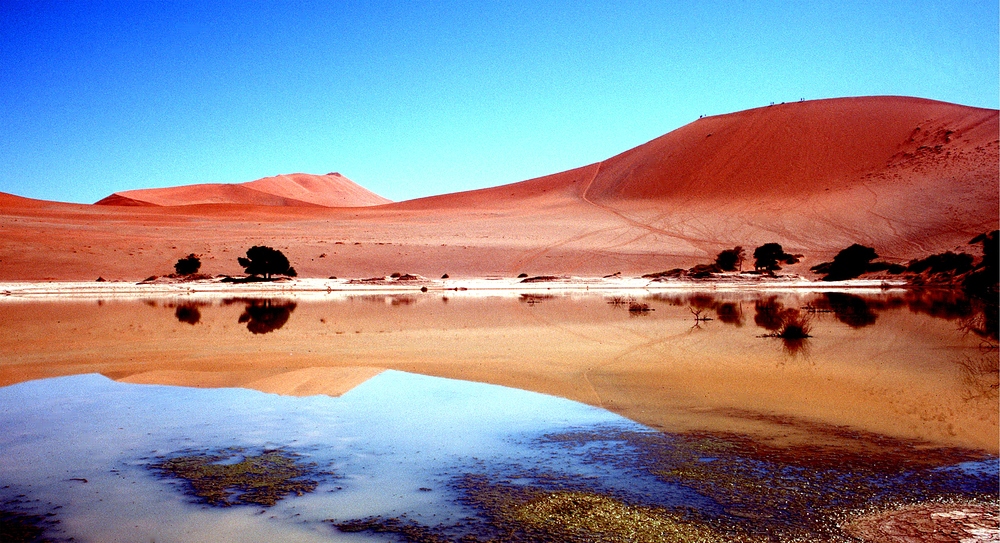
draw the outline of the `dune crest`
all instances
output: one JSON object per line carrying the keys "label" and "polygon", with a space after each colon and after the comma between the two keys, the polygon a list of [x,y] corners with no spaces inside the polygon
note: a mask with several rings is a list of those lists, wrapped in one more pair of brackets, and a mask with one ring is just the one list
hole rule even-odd
{"label": "dune crest", "polygon": [[[624,224],[617,234],[637,239],[653,239],[669,247],[665,252],[709,257],[728,246],[778,242],[799,250],[833,254],[854,242],[874,246],[882,255],[900,259],[946,250],[961,250],[975,234],[996,229],[1000,220],[998,111],[909,97],[879,96],[794,102],[703,118],[614,157],[581,168],[508,185],[393,204],[389,208],[431,210],[532,208],[548,213],[559,207],[580,217],[593,212]],[[581,244],[582,235],[603,250],[616,244],[610,235],[603,239],[596,226],[592,232],[565,238],[558,248]]]}
{"label": "dune crest", "polygon": [[299,173],[269,177],[238,184],[200,184],[166,188],[129,190],[115,193],[97,202],[96,205],[141,205],[173,206],[215,204],[306,207],[312,206],[331,207],[360,207],[384,204],[390,201],[367,190],[338,173],[333,172],[325,175],[316,175]]}
{"label": "dune crest", "polygon": [[996,151],[998,140],[998,111],[910,97],[880,96],[816,100],[782,104],[703,118],[608,159],[581,168],[503,186],[437,196],[394,204],[398,207],[448,207],[457,203],[534,198],[550,193],[571,194],[593,203],[677,201],[682,199],[723,200],[778,198],[850,188],[908,169],[917,174],[939,169],[961,177],[974,174],[996,182]]}

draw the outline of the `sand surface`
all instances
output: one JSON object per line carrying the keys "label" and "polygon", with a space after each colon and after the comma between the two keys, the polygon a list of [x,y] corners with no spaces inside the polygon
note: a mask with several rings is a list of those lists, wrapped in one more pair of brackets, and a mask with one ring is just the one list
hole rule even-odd
{"label": "sand surface", "polygon": [[267,244],[284,252],[302,277],[368,277],[400,272],[427,276],[476,277],[555,274],[599,276],[620,272],[633,275],[711,262],[719,251],[738,245],[751,249],[766,242],[780,242],[788,252],[803,254],[802,262],[786,270],[808,276],[808,269],[854,242],[872,246],[887,260],[902,261],[946,250],[967,250],[971,237],[998,227],[998,112],[912,98],[878,97],[823,100],[786,104],[700,119],[653,141],[599,163],[512,185],[390,204],[361,207],[323,207],[340,196],[326,185],[348,186],[345,178],[280,176],[240,185],[205,185],[118,194],[118,204],[163,197],[162,205],[73,205],[0,195],[0,280],[136,280],[172,272],[173,262],[190,253],[201,254],[205,274],[236,274],[242,271],[235,261],[252,245]]}

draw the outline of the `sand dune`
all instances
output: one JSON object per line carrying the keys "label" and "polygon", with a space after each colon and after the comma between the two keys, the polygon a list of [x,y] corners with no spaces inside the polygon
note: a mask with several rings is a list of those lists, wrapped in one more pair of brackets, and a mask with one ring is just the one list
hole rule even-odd
{"label": "sand dune", "polygon": [[205,204],[223,204],[269,206],[300,206],[357,207],[383,204],[391,202],[371,192],[337,173],[318,175],[298,173],[264,178],[241,184],[202,184],[168,188],[131,190],[115,193],[97,202],[96,205],[144,205],[175,206]]}
{"label": "sand dune", "polygon": [[0,197],[0,279],[137,279],[170,272],[175,259],[192,252],[201,254],[205,273],[241,273],[235,259],[253,244],[268,244],[285,252],[301,276],[367,277],[399,271],[432,277],[528,274],[574,274],[643,273],[711,261],[721,249],[775,242],[805,258],[785,271],[809,275],[808,268],[855,242],[874,247],[884,259],[902,261],[946,250],[971,251],[969,239],[1000,224],[1000,125],[997,111],[904,97],[867,97],[798,102],[703,118],[617,156],[565,172],[503,186],[389,204],[340,176],[283,175],[238,185],[203,185],[116,193],[119,203],[151,203],[157,206],[85,206],[32,201],[11,196]]}

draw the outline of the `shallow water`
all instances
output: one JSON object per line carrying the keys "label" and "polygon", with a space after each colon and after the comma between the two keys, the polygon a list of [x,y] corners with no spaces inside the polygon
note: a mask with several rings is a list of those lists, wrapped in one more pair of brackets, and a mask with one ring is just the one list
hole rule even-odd
{"label": "shallow water", "polygon": [[[440,293],[330,297],[325,300],[177,299],[2,303],[0,311],[0,422],[0,510],[21,515],[56,540],[275,541],[393,540],[378,530],[446,540],[469,536],[531,540],[542,531],[554,540],[580,540],[513,516],[513,507],[560,491],[602,496],[713,531],[717,538],[839,539],[838,522],[867,508],[934,499],[997,499],[997,339],[975,305],[947,294],[881,293],[714,293],[534,294],[484,297]],[[197,496],[189,483],[155,467],[174,457],[222,454],[228,463],[275,450],[308,464],[312,492],[282,497],[272,506],[239,503],[239,490],[225,508]],[[811,337],[795,340],[771,337],[797,315]]]}

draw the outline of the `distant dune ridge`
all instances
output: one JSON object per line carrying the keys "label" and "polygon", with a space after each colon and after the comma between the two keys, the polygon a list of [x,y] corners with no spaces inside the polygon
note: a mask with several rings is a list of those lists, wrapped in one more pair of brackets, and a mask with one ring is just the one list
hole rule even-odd
{"label": "distant dune ridge", "polygon": [[568,171],[503,186],[392,203],[337,175],[291,174],[235,185],[205,185],[117,192],[92,207],[0,196],[0,279],[75,278],[139,278],[168,271],[176,259],[191,252],[202,253],[204,273],[240,273],[234,257],[252,245],[266,243],[284,251],[301,276],[369,276],[401,271],[429,276],[529,273],[586,275],[647,272],[710,262],[721,249],[775,242],[806,258],[785,271],[810,275],[807,269],[855,242],[874,247],[884,259],[901,261],[947,250],[974,251],[967,242],[977,234],[996,229],[1000,220],[1000,129],[997,111],[908,97],[859,97],[793,102],[703,118],[609,159]]}
{"label": "distant dune ridge", "polygon": [[949,180],[973,178],[996,185],[998,111],[915,98],[897,97],[868,97],[807,101],[764,107],[730,114],[705,117],[640,146],[591,166],[505,186],[429,198],[401,205],[447,205],[452,200],[471,203],[478,199],[536,197],[550,191],[566,191],[592,202],[705,201],[732,201],[794,196],[844,189],[886,180],[903,180],[905,174],[934,178],[945,185]]}
{"label": "distant dune ridge", "polygon": [[334,172],[324,175],[316,175],[299,173],[262,178],[258,180],[239,184],[202,184],[167,188],[131,190],[115,193],[97,202],[96,205],[144,205],[173,206],[207,204],[219,204],[287,206],[358,207],[384,204],[390,201],[360,186],[338,173]]}

